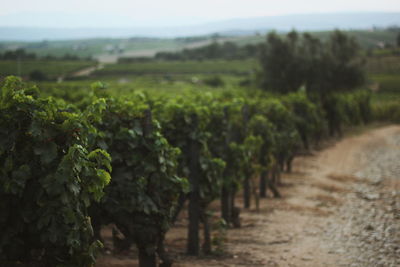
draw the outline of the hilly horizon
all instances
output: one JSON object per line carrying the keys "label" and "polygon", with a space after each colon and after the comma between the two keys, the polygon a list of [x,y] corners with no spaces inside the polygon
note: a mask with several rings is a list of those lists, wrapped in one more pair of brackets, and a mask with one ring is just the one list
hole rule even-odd
{"label": "hilly horizon", "polygon": [[[69,20],[73,21],[75,17],[60,17],[60,23],[53,24],[52,27],[13,26],[12,21],[18,19],[18,15],[12,16],[0,16],[0,41],[31,41],[54,40],[64,40],[98,38],[113,38],[146,37],[171,38],[179,37],[207,35],[216,33],[230,35],[247,35],[257,33],[264,33],[271,30],[282,31],[289,31],[293,29],[300,31],[322,31],[336,29],[336,28],[345,30],[368,29],[375,27],[381,28],[400,25],[400,12],[354,12],[350,13],[300,14],[275,16],[269,16],[246,18],[240,18],[188,25],[174,26],[167,25],[161,26],[152,25],[147,27],[143,26],[123,26],[123,21],[127,25],[128,21],[124,18],[109,24],[110,28],[100,24],[99,28],[94,25],[85,27],[78,27],[73,23],[70,24],[76,27],[66,27]],[[91,21],[90,16],[86,16],[87,21]],[[46,21],[46,18],[41,17],[41,21]],[[110,17],[107,21],[113,21]]]}

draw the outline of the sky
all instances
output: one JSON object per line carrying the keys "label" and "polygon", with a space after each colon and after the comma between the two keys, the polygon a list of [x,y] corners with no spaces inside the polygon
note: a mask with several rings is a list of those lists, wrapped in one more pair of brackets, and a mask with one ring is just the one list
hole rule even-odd
{"label": "sky", "polygon": [[400,0],[333,0],[329,1],[317,0],[140,0],[27,0],[0,0],[1,4],[0,13],[0,26],[10,26],[63,27],[67,26],[76,27],[108,26],[112,27],[125,26],[172,26],[185,24],[190,25],[235,18],[242,18],[299,14],[346,12],[368,12],[373,11],[400,12]]}

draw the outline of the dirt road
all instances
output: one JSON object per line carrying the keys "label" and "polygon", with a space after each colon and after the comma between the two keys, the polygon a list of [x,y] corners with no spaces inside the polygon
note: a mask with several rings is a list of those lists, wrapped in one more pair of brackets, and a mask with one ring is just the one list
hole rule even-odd
{"label": "dirt road", "polygon": [[[400,126],[386,126],[348,137],[308,156],[296,159],[293,173],[283,175],[282,199],[262,199],[260,213],[254,210],[242,211],[242,228],[229,230],[226,252],[223,256],[203,257],[184,256],[186,228],[184,219],[168,233],[167,243],[171,253],[177,258],[176,267],[203,266],[360,266],[400,266]],[[137,266],[137,261],[130,260],[134,252],[129,255],[116,257],[109,256],[103,257],[97,266]]]}
{"label": "dirt road", "polygon": [[90,76],[94,71],[99,70],[105,67],[104,66],[103,64],[98,64],[97,66],[93,66],[85,68],[75,72],[70,75],[72,77],[83,77]]}

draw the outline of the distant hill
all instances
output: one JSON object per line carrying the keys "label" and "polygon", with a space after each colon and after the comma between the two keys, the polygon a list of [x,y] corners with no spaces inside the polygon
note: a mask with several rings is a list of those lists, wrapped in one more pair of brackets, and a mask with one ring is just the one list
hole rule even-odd
{"label": "distant hill", "polygon": [[[400,25],[400,13],[391,13],[378,12],[374,13],[344,13],[292,15],[234,19],[190,26],[162,27],[135,27],[93,28],[58,28],[56,23],[50,28],[20,27],[6,27],[1,25],[9,25],[13,18],[9,16],[6,18],[0,16],[0,37],[0,41],[26,41],[59,40],[78,39],[108,37],[109,38],[124,38],[136,36],[151,37],[174,37],[204,35],[214,33],[219,33],[233,35],[247,35],[250,33],[258,32],[263,33],[270,30],[285,31],[293,29],[301,31],[320,31],[331,30],[335,28],[348,30],[353,29],[369,29],[373,27],[386,27],[394,25]],[[71,20],[75,19],[71,16]]]}

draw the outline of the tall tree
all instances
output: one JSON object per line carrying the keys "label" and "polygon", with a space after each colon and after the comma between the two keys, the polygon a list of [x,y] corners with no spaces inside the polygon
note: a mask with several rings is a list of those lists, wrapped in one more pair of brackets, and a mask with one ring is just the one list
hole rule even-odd
{"label": "tall tree", "polygon": [[364,82],[364,76],[363,61],[360,56],[360,49],[355,39],[337,30],[332,33],[327,42],[322,42],[318,39],[306,33],[301,36],[294,31],[287,34],[284,39],[273,32],[268,34],[266,42],[262,45],[260,50],[261,76],[261,84],[264,89],[277,92],[284,93],[294,92],[304,85],[309,93],[320,95],[335,91],[341,91],[350,90],[360,85]]}
{"label": "tall tree", "polygon": [[297,91],[303,83],[303,70],[301,57],[299,52],[300,46],[298,34],[294,31],[293,31],[288,34],[286,39],[283,39],[274,32],[268,34],[266,42],[261,48],[260,55],[260,61],[262,69],[262,78],[261,76],[262,87],[267,90],[280,92],[281,93],[287,93]]}

